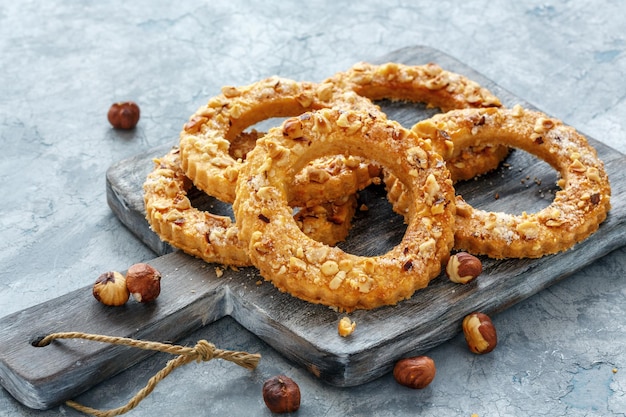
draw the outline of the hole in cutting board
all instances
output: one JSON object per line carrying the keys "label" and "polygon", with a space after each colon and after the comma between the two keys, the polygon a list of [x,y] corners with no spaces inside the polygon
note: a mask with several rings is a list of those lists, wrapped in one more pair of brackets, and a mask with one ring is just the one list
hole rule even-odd
{"label": "hole in cutting board", "polygon": [[47,335],[38,335],[31,339],[30,344],[34,347],[38,348],[47,346],[50,344],[48,343],[42,345],[41,342]]}

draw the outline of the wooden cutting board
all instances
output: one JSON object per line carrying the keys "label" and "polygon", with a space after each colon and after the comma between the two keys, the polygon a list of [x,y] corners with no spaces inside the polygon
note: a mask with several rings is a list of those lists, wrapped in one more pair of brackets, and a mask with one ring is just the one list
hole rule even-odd
{"label": "wooden cutting board", "polygon": [[[443,275],[400,305],[349,314],[357,323],[357,332],[345,339],[337,334],[337,322],[343,315],[326,307],[306,303],[278,291],[269,283],[258,284],[262,279],[253,268],[243,268],[237,271],[226,269],[221,277],[216,276],[216,267],[172,249],[157,238],[145,222],[141,187],[146,175],[152,168],[151,158],[164,155],[173,143],[115,164],[106,174],[109,206],[134,233],[160,256],[149,262],[163,273],[162,294],[154,304],[146,305],[130,302],[119,308],[107,308],[94,300],[88,287],[0,319],[0,382],[18,400],[30,408],[45,409],[71,398],[147,357],[149,352],[91,342],[57,341],[46,347],[34,347],[32,342],[46,334],[57,331],[77,331],[159,341],[176,341],[201,327],[228,315],[287,357],[327,383],[338,386],[353,386],[367,382],[390,371],[395,361],[401,357],[423,353],[458,334],[463,316],[477,310],[492,314],[501,311],[560,280],[625,243],[626,180],[623,170],[626,156],[590,138],[604,162],[611,180],[613,210],[595,235],[567,252],[534,260],[484,260],[484,272],[476,281],[464,286],[451,283]],[[471,204],[486,209],[512,212],[535,211],[549,204],[555,191],[556,174],[548,165],[521,151],[514,151],[498,170],[479,179],[457,184],[456,188]],[[381,188],[374,187],[363,192],[360,197],[370,210],[357,213],[349,239],[340,247],[353,253],[367,255],[383,252],[399,241],[404,230],[403,221],[392,212]],[[437,63],[446,69],[463,74],[485,86],[499,96],[505,105],[532,106],[448,55],[428,47],[410,47],[393,52],[372,62],[394,61],[410,64]],[[388,116],[407,126],[436,112],[423,106],[401,103],[381,102]],[[227,214],[229,207],[197,194],[193,199],[194,205]],[[320,80],[332,74],[319,73]]]}

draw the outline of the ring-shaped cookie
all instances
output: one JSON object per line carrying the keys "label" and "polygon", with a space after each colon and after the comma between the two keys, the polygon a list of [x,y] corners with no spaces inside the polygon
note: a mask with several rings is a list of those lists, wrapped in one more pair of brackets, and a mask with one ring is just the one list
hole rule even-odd
{"label": "ring-shaped cookie", "polygon": [[235,266],[250,266],[246,245],[238,239],[238,226],[227,216],[219,216],[193,207],[187,193],[193,184],[185,175],[180,164],[180,153],[178,148],[174,148],[164,156],[155,160],[155,167],[148,175],[143,185],[146,217],[153,231],[163,240],[191,255],[198,257],[206,261]]}
{"label": "ring-shaped cookie", "polygon": [[[415,103],[424,103],[430,108],[435,106],[444,112],[455,109],[469,108],[500,107],[502,103],[494,94],[474,81],[460,74],[448,71],[433,63],[422,65],[408,65],[392,62],[376,65],[364,62],[359,62],[346,71],[338,73],[326,80],[346,90],[350,90],[371,100],[409,101]],[[509,153],[508,147],[501,145],[493,145],[471,146],[453,153],[453,142],[447,138],[440,137],[432,143],[434,147],[445,159],[453,181],[467,180],[495,169]]]}
{"label": "ring-shaped cookie", "polygon": [[[247,246],[238,239],[238,226],[229,217],[217,215],[195,208],[188,197],[188,192],[193,184],[185,175],[181,167],[179,149],[175,147],[164,156],[155,160],[155,167],[148,175],[143,185],[146,218],[152,229],[162,240],[187,253],[209,262],[233,266],[251,266],[247,251]],[[299,210],[295,217],[299,226],[309,237],[331,245],[345,239],[349,231],[351,219],[356,209],[356,197],[353,195],[346,198],[341,205],[337,202]]]}
{"label": "ring-shaped cookie", "polygon": [[[221,94],[212,98],[193,115],[185,125],[180,135],[180,144],[182,166],[187,176],[193,180],[195,186],[222,201],[232,203],[235,198],[235,186],[239,172],[244,161],[242,158],[234,158],[229,151],[231,143],[245,129],[261,121],[276,117],[288,117],[298,115],[310,110],[332,107],[361,110],[378,114],[384,117],[379,108],[369,100],[359,96],[353,92],[340,90],[331,83],[318,84],[309,82],[300,82],[278,77],[271,77],[244,87],[224,87]],[[310,190],[306,190],[307,184],[303,184],[304,190],[297,194],[298,199],[290,202],[291,206],[310,206],[328,202],[352,193],[368,185],[371,181],[368,166],[358,160],[356,164],[346,165],[343,170],[333,175],[341,175],[338,184],[348,184],[350,188],[330,186],[314,181]]]}
{"label": "ring-shaped cookie", "polygon": [[[238,224],[241,240],[248,242],[250,258],[262,275],[279,289],[301,299],[334,307],[341,310],[368,309],[394,304],[411,296],[417,289],[425,287],[440,271],[453,245],[454,205],[454,190],[450,176],[440,155],[433,151],[429,142],[421,139],[395,122],[360,112],[323,109],[286,120],[281,127],[271,129],[248,155],[237,184],[237,195],[233,208]],[[389,170],[402,181],[413,198],[406,217],[408,225],[401,242],[385,254],[369,257],[350,254],[336,247],[331,247],[306,237],[298,228],[292,217],[289,205],[292,177],[310,161],[322,156],[337,154],[354,155],[370,160]]]}
{"label": "ring-shaped cookie", "polygon": [[511,109],[470,109],[453,111],[435,116],[416,125],[414,131],[425,136],[430,132],[445,132],[461,147],[477,144],[488,144],[499,143],[523,150],[549,163],[560,174],[559,187],[551,204],[535,213],[524,213],[517,215],[499,212],[488,212],[474,208],[458,195],[455,240],[455,248],[495,258],[536,258],[566,250],[594,233],[605,219],[610,208],[611,187],[603,163],[585,137],[574,129],[540,112],[526,109],[518,105]]}

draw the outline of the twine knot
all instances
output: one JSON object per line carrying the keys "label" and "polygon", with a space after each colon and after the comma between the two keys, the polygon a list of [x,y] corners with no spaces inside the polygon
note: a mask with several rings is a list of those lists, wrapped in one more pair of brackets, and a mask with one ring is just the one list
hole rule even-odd
{"label": "twine knot", "polygon": [[194,350],[197,356],[197,362],[208,361],[212,360],[215,356],[216,347],[211,343],[205,340],[201,340],[196,343]]}

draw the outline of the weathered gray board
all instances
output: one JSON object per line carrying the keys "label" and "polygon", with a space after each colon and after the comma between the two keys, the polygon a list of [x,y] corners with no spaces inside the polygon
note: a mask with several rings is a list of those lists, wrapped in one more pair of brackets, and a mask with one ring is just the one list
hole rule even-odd
{"label": "weathered gray board", "polygon": [[[125,224],[161,256],[150,262],[163,273],[161,297],[154,304],[144,305],[132,302],[121,308],[108,308],[95,302],[88,287],[0,319],[0,382],[19,401],[32,408],[45,409],[71,398],[145,358],[150,352],[98,343],[67,340],[55,342],[46,347],[34,347],[31,342],[46,334],[57,331],[78,331],[159,341],[174,341],[228,314],[287,357],[330,384],[344,386],[361,384],[388,372],[399,357],[422,353],[459,333],[461,319],[471,311],[498,312],[556,282],[611,251],[626,244],[625,216],[626,202],[625,156],[591,139],[605,163],[611,180],[613,208],[607,220],[595,235],[567,252],[535,260],[484,260],[484,273],[473,283],[463,286],[453,284],[441,275],[429,287],[396,306],[352,313],[351,317],[358,323],[357,331],[348,338],[339,337],[336,326],[341,314],[326,307],[306,303],[278,291],[269,283],[255,284],[261,279],[252,267],[237,271],[227,270],[221,278],[215,276],[215,266],[174,251],[157,239],[144,220],[141,187],[146,174],[152,167],[151,158],[166,153],[169,145],[115,164],[107,174],[109,205]],[[556,173],[544,163],[520,151],[514,151],[500,169],[479,179],[457,184],[457,190],[473,204],[482,208],[514,212],[536,210],[548,204],[555,189]],[[342,246],[345,250],[361,254],[381,253],[398,241],[404,229],[401,219],[392,213],[381,189],[363,191],[361,197],[370,209],[357,215],[350,237]],[[510,106],[516,103],[529,106],[470,68],[439,51],[423,47],[411,47],[394,52],[377,60],[419,64],[433,61],[447,69],[461,73],[488,87]],[[402,103],[382,103],[389,116],[408,126],[435,111]],[[194,203],[200,207],[214,206],[214,202],[198,197]]]}

